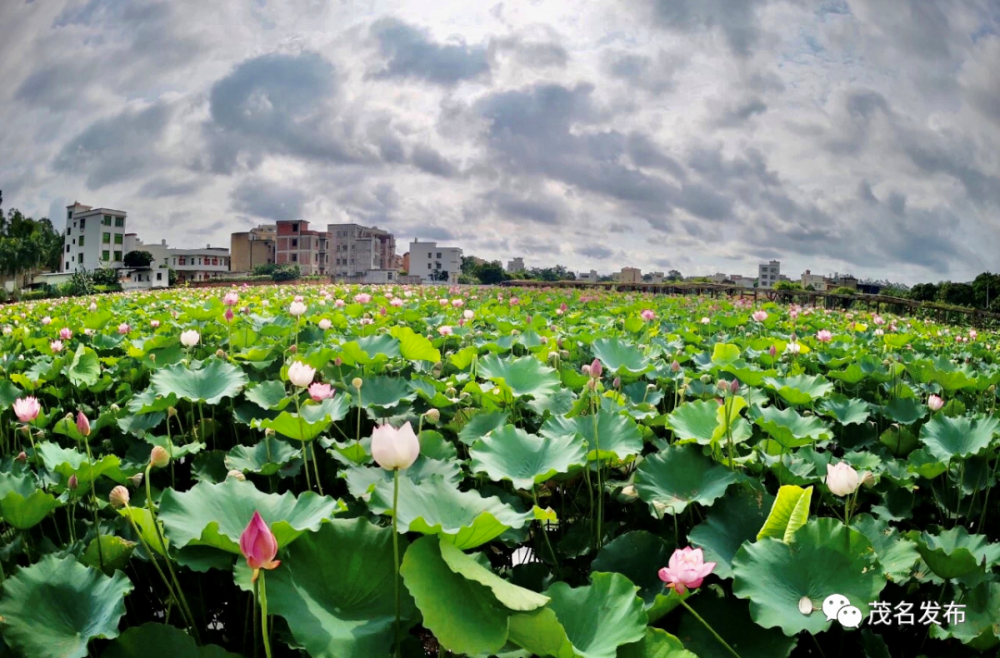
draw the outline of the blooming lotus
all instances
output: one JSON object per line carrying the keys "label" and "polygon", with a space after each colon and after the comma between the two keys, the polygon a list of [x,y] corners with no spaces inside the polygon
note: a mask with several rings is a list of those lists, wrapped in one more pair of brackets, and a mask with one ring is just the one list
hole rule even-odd
{"label": "blooming lotus", "polygon": [[252,518],[241,535],[239,543],[241,552],[246,559],[248,565],[253,571],[251,582],[255,582],[259,575],[260,569],[273,570],[279,566],[281,562],[274,559],[277,555],[278,547],[276,538],[268,526],[256,510]]}
{"label": "blooming lotus", "polygon": [[396,298],[395,298],[390,301],[390,305],[394,307],[402,307],[404,303],[402,299]]}
{"label": "blooming lotus", "polygon": [[766,320],[768,316],[767,312],[762,310],[758,310],[752,314],[752,319],[756,322],[762,322]]}
{"label": "blooming lotus", "polygon": [[666,567],[660,569],[658,573],[659,577],[668,587],[673,589],[679,594],[683,594],[689,589],[695,589],[700,587],[705,577],[713,572],[716,562],[705,562],[702,549],[698,548],[685,547],[674,551]]}
{"label": "blooming lotus", "polygon": [[127,335],[130,331],[130,326],[126,323],[121,323],[118,327],[118,333],[122,335]]}
{"label": "blooming lotus", "polygon": [[453,331],[452,327],[447,325],[442,326],[438,327],[438,333],[442,336],[446,337],[452,335]]}
{"label": "blooming lotus", "polygon": [[817,339],[821,342],[830,342],[832,339],[832,333],[827,330],[819,330],[816,335]]}
{"label": "blooming lotus", "polygon": [[470,310],[465,310],[463,314],[463,316],[465,320],[470,321],[474,318],[474,311]]}
{"label": "blooming lotus", "polygon": [[298,387],[303,388],[307,387],[312,381],[316,373],[315,369],[300,361],[295,361],[288,369],[288,377],[292,384]]}
{"label": "blooming lotus", "polygon": [[830,490],[834,495],[842,497],[854,493],[858,488],[860,484],[860,477],[857,471],[846,462],[841,461],[835,465],[827,464],[827,470],[826,483]]}
{"label": "blooming lotus", "polygon": [[318,402],[331,397],[334,395],[334,389],[328,384],[316,382],[309,385],[308,392],[312,400]]}
{"label": "blooming lotus", "polygon": [[295,301],[289,307],[289,312],[292,316],[297,317],[301,316],[306,312],[306,308],[305,304],[301,302]]}
{"label": "blooming lotus", "polygon": [[194,330],[187,330],[189,331],[182,332],[180,336],[180,341],[182,345],[189,348],[193,347],[199,343],[200,339],[200,335],[198,331]]}
{"label": "blooming lotus", "polygon": [[50,348],[53,353],[58,353],[62,351],[64,347],[63,342],[56,340],[50,343]]}
{"label": "blooming lotus", "polygon": [[345,306],[345,301],[341,299],[337,299],[334,303],[335,308],[341,308]]}
{"label": "blooming lotus", "polygon": [[933,394],[929,396],[927,404],[928,408],[932,411],[938,411],[944,406],[944,402],[942,398]]}
{"label": "blooming lotus", "polygon": [[238,293],[234,292],[228,292],[223,299],[223,303],[227,306],[233,306],[237,305],[239,301],[239,297]]}
{"label": "blooming lotus", "polygon": [[710,323],[710,319],[707,317],[702,317],[700,321],[702,323],[700,324],[706,325]]}
{"label": "blooming lotus", "polygon": [[48,325],[50,324],[52,320],[49,316],[46,316],[42,318],[41,323],[44,325]]}
{"label": "blooming lotus", "polygon": [[360,293],[354,296],[355,302],[362,304],[368,304],[371,300],[371,295],[364,293]]}
{"label": "blooming lotus", "polygon": [[656,316],[655,312],[649,309],[644,309],[640,314],[643,320],[648,321],[654,320]]}
{"label": "blooming lotus", "polygon": [[155,329],[159,327],[161,323],[160,322],[159,320],[153,320],[150,322],[150,326]]}
{"label": "blooming lotus", "polygon": [[454,299],[451,301],[451,305],[455,308],[459,308],[463,306],[464,306],[464,301],[461,299]]}
{"label": "blooming lotus", "polygon": [[73,333],[69,328],[64,327],[60,330],[59,335],[61,340],[68,340],[72,337]]}
{"label": "blooming lotus", "polygon": [[13,409],[16,416],[21,422],[26,423],[34,421],[38,416],[40,412],[40,404],[36,397],[30,396],[26,396],[28,397],[16,399],[13,405]]}
{"label": "blooming lotus", "polygon": [[332,327],[332,323],[329,319],[323,318],[318,324],[319,328],[324,331],[329,329]]}
{"label": "blooming lotus", "polygon": [[419,456],[420,448],[420,443],[409,422],[397,429],[387,423],[375,428],[372,435],[371,448],[372,457],[381,468],[388,470],[396,470],[405,469],[411,466]]}

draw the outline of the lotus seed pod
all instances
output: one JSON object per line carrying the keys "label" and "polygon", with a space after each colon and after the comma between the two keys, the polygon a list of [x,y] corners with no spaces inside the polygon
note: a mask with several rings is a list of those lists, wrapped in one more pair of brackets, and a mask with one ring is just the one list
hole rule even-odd
{"label": "lotus seed pod", "polygon": [[177,415],[177,409],[171,406],[167,408],[167,413],[168,417],[176,417]]}
{"label": "lotus seed pod", "polygon": [[150,462],[154,467],[161,468],[166,467],[170,461],[170,456],[166,449],[160,446],[156,446],[151,450]]}
{"label": "lotus seed pod", "polygon": [[265,437],[271,437],[275,436],[275,430],[272,428],[266,428],[265,431]]}
{"label": "lotus seed pod", "polygon": [[560,358],[563,359],[568,359],[570,355],[569,351],[567,350],[561,350],[560,353]]}
{"label": "lotus seed pod", "polygon": [[233,469],[227,472],[227,478],[231,477],[239,481],[245,481],[246,479],[244,473],[235,469]]}
{"label": "lotus seed pod", "polygon": [[450,387],[446,388],[445,393],[448,397],[453,398],[457,394],[457,390],[453,387],[449,386]]}
{"label": "lotus seed pod", "polygon": [[360,390],[363,384],[363,380],[360,378],[356,377],[352,379],[352,386],[355,388]]}
{"label": "lotus seed pod", "polygon": [[225,352],[221,348],[216,350],[215,355],[219,358],[224,358],[225,356]]}
{"label": "lotus seed pod", "polygon": [[109,501],[113,507],[118,508],[126,507],[129,503],[130,499],[130,495],[128,491],[124,486],[118,485],[112,489],[109,495]]}
{"label": "lotus seed pod", "polygon": [[707,374],[704,374],[699,378],[702,384],[710,384],[712,379],[711,376]]}
{"label": "lotus seed pod", "polygon": [[128,478],[129,483],[133,486],[137,488],[142,484],[144,474],[140,472]]}
{"label": "lotus seed pod", "polygon": [[437,408],[433,408],[429,410],[423,415],[432,423],[437,423],[440,419],[440,412]]}

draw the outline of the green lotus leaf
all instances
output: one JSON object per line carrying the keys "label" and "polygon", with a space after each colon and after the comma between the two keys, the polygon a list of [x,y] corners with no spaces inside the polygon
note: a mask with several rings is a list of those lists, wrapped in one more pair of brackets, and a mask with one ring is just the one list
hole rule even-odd
{"label": "green lotus leaf", "polygon": [[639,587],[638,594],[643,601],[649,621],[654,622],[680,604],[680,598],[671,590],[666,589],[664,583],[658,576],[659,569],[668,565],[674,547],[671,542],[645,531],[630,531],[619,536],[601,548],[591,566],[592,571],[621,574]]}
{"label": "green lotus leaf", "polygon": [[173,626],[152,622],[148,622],[140,626],[129,628],[107,647],[101,655],[101,658],[178,658],[182,657],[199,658],[238,658],[237,654],[233,654],[216,645],[197,646],[193,638],[185,632]]}
{"label": "green lotus leaf", "polygon": [[646,458],[637,468],[635,474],[635,488],[640,498],[648,504],[652,515],[660,519],[667,513],[678,516],[693,502],[708,506],[724,494],[729,485],[737,480],[736,474],[702,455],[701,450],[693,445],[670,447]]}
{"label": "green lotus leaf", "polygon": [[[417,485],[404,476],[399,479],[398,526],[400,532],[417,532],[430,535],[442,535],[444,539],[463,549],[470,549],[488,542],[512,528],[521,528],[536,516],[533,512],[520,513],[497,497],[483,497],[476,491],[461,491],[455,486],[445,482],[441,476],[431,476]],[[392,511],[393,483],[383,480],[377,483],[369,501],[369,509],[376,514],[384,514]]]}
{"label": "green lotus leaf", "polygon": [[[822,518],[811,521],[797,531],[790,543],[769,537],[744,545],[733,560],[734,583],[733,592],[737,597],[750,600],[750,614],[756,623],[765,628],[779,628],[789,637],[803,631],[813,634],[828,630],[832,624],[821,611],[823,601],[832,594],[842,594],[867,617],[870,611],[869,603],[877,600],[886,580],[870,542],[862,533],[848,528],[835,519]],[[799,608],[803,597],[811,601],[814,611],[804,615]]]}
{"label": "green lotus leaf", "polygon": [[756,535],[757,540],[767,537],[776,538],[787,543],[793,541],[794,535],[808,520],[813,487],[803,488],[792,485],[785,485],[780,488],[765,522]]}
{"label": "green lotus leaf", "polygon": [[643,444],[642,437],[634,420],[622,414],[602,410],[596,415],[597,420],[596,433],[593,415],[568,418],[561,416],[551,417],[541,426],[540,434],[553,439],[569,436],[580,436],[587,442],[588,460],[598,460],[597,448],[599,443],[601,460],[616,459],[621,460],[641,453]]}
{"label": "green lotus leaf", "polygon": [[564,435],[545,438],[524,431],[512,425],[507,425],[476,442],[469,450],[471,472],[484,472],[494,480],[510,480],[515,488],[528,490],[560,473],[566,473],[575,466],[586,465],[587,459],[583,445],[572,436]]}
{"label": "green lotus leaf", "polygon": [[694,400],[682,404],[667,416],[668,427],[672,429],[677,438],[683,440],[692,440],[701,445],[707,445],[712,442],[715,431],[718,426],[718,411],[720,406],[715,400]]}
{"label": "green lotus leaf", "polygon": [[73,386],[83,388],[93,386],[99,380],[101,371],[99,358],[96,352],[80,343],[76,350],[71,364],[67,371],[67,376]]}
{"label": "green lotus leaf", "polygon": [[920,443],[910,427],[893,425],[889,427],[880,435],[879,439],[880,443],[887,447],[892,454],[898,457],[904,457],[911,454]]}
{"label": "green lotus leaf", "polygon": [[[130,518],[135,524],[138,529],[142,539],[149,548],[159,555],[164,556],[164,551],[159,538],[153,526],[152,516],[147,508],[130,506],[124,509],[119,510],[119,514],[126,518]],[[167,553],[170,553],[171,543],[170,538],[165,535],[163,527],[162,521],[158,521],[160,528],[160,534],[167,549]]]}
{"label": "green lotus leaf", "polygon": [[440,542],[439,547],[441,556],[452,572],[472,581],[476,582],[490,589],[494,597],[505,607],[513,611],[526,612],[540,608],[549,602],[549,598],[524,588],[514,585],[498,576],[473,557],[464,553],[453,545],[447,542]]}
{"label": "green lotus leaf", "polygon": [[812,376],[803,374],[784,378],[766,377],[764,381],[767,387],[775,391],[790,404],[797,405],[806,405],[817,399],[824,397],[833,390],[833,384],[821,376]]}
{"label": "green lotus leaf", "polygon": [[502,411],[495,412],[483,412],[477,413],[470,418],[468,422],[464,425],[458,435],[459,440],[466,445],[471,445],[491,432],[496,430],[507,424],[508,412]]}
{"label": "green lotus leaf", "polygon": [[548,606],[534,612],[513,615],[510,619],[510,637],[513,642],[536,655],[560,658],[616,658],[619,647],[644,640],[646,632],[647,619],[642,600],[636,594],[638,588],[621,574],[593,572],[590,585],[574,589],[559,581],[543,593],[551,599]]}
{"label": "green lotus leaf", "polygon": [[49,441],[37,445],[37,452],[46,468],[61,475],[66,482],[73,475],[77,475],[79,487],[87,488],[92,479],[96,480],[102,476],[108,477],[119,483],[125,483],[126,477],[120,468],[121,462],[117,456],[109,454],[92,463],[84,452],[73,448],[67,449]]}
{"label": "green lotus leaf", "polygon": [[404,379],[397,377],[376,376],[363,378],[363,385],[360,396],[360,403],[366,408],[375,407],[386,408],[393,407],[404,401],[412,401],[416,398],[417,394]]}
{"label": "green lotus leaf", "polygon": [[687,533],[691,544],[703,549],[705,561],[715,561],[717,565],[713,573],[721,578],[727,579],[732,577],[731,563],[739,549],[746,542],[756,540],[760,528],[764,525],[768,515],[768,510],[774,505],[775,497],[765,492],[750,491],[745,489],[740,489],[716,502],[709,510],[704,520]]}
{"label": "green lotus leaf", "polygon": [[4,619],[3,638],[11,648],[33,658],[81,658],[88,655],[88,641],[99,638],[112,639],[118,636],[119,621],[125,613],[124,598],[134,587],[124,573],[116,572],[111,578],[80,564],[71,557],[60,558],[49,554],[30,567],[24,568],[5,580],[2,590],[4,595],[0,601],[0,618]]}
{"label": "green lotus leaf", "polygon": [[928,408],[923,404],[912,398],[895,398],[883,407],[883,414],[894,422],[904,425],[911,425],[926,416],[928,412]]}
{"label": "green lotus leaf", "polygon": [[685,649],[683,643],[676,637],[659,628],[648,627],[644,638],[638,642],[620,646],[616,658],[700,658],[693,653]]}
{"label": "green lotus leaf", "polygon": [[831,378],[836,379],[852,386],[857,384],[864,380],[869,374],[856,363],[851,363],[848,367],[842,370],[829,371],[825,374]]}
{"label": "green lotus leaf", "polygon": [[425,361],[433,363],[438,363],[442,359],[439,350],[433,346],[430,340],[423,336],[414,332],[410,327],[401,325],[393,327],[390,331],[391,335],[399,341],[399,352],[403,358],[412,361]]}
{"label": "green lotus leaf", "polygon": [[868,405],[864,400],[856,399],[850,399],[843,395],[835,394],[825,399],[820,403],[819,408],[823,414],[836,420],[842,425],[857,424],[863,424],[868,420],[870,413]]}
{"label": "green lotus leaf", "polygon": [[[280,553],[281,566],[266,573],[266,589],[270,613],[284,618],[294,639],[312,656],[319,658],[370,658],[389,655],[395,636],[395,616],[392,530],[375,526],[363,518],[347,520],[334,520],[324,524],[315,532],[308,533]],[[401,588],[403,632],[415,622],[413,601],[406,588]],[[404,538],[400,538],[400,552],[408,558],[410,551]]]}
{"label": "green lotus leaf", "polygon": [[114,535],[101,535],[89,543],[79,560],[83,565],[97,569],[101,568],[102,560],[104,566],[103,570],[105,574],[110,576],[117,570],[124,570],[137,544]]}
{"label": "green lotus leaf", "polygon": [[832,435],[828,426],[815,416],[807,417],[800,414],[794,409],[790,407],[782,410],[771,406],[760,409],[755,421],[771,438],[786,449],[807,445],[815,441],[820,441],[830,439]]}
{"label": "green lotus leaf", "polygon": [[228,478],[217,484],[200,482],[184,493],[167,488],[161,496],[159,518],[165,529],[167,537],[179,548],[191,545],[206,545],[239,555],[239,538],[256,510],[271,528],[281,548],[286,547],[306,531],[314,531],[344,508],[342,501],[310,492],[306,492],[297,497],[287,492],[281,495],[261,493],[251,482]]}
{"label": "green lotus leaf", "polygon": [[943,625],[930,625],[930,637],[941,639],[954,638],[976,651],[988,651],[1000,644],[1000,583],[984,581],[968,592],[961,602],[965,607],[961,611],[965,614],[961,621],[954,617],[949,624],[945,615],[950,603],[944,603],[939,618]]}
{"label": "green lotus leaf", "polygon": [[593,342],[592,349],[595,357],[612,373],[617,373],[623,370],[633,373],[644,372],[651,365],[649,361],[637,347],[619,338],[607,339],[603,338]]}
{"label": "green lotus leaf", "polygon": [[905,582],[909,577],[920,555],[915,542],[901,536],[898,530],[889,526],[885,521],[877,520],[867,514],[859,514],[851,518],[851,527],[863,533],[872,544],[878,561],[889,580],[897,582]]}
{"label": "green lotus leaf", "polygon": [[241,369],[225,361],[213,359],[203,364],[200,369],[191,369],[180,364],[165,367],[154,372],[151,377],[151,384],[158,395],[167,396],[172,394],[183,399],[217,405],[225,397],[234,397],[247,384],[248,379]]}
{"label": "green lotus leaf", "polygon": [[264,409],[281,410],[285,408],[294,401],[291,397],[286,397],[286,389],[284,383],[280,381],[265,381],[247,389],[244,395],[250,401]]}
{"label": "green lotus leaf", "polygon": [[11,526],[20,530],[25,530],[35,526],[47,517],[50,512],[60,505],[55,496],[36,487],[32,479],[26,475],[18,475],[0,472],[0,517]]}
{"label": "green lotus leaf", "polygon": [[965,416],[950,418],[942,414],[936,414],[921,427],[919,439],[936,459],[948,462],[954,457],[967,458],[980,452],[989,446],[1000,425],[1000,420],[982,415],[972,418]]}
{"label": "green lotus leaf", "polygon": [[711,363],[717,366],[733,365],[740,357],[740,350],[739,346],[730,344],[716,343],[713,349],[713,353],[711,357]]}
{"label": "green lotus leaf", "polygon": [[275,474],[286,464],[300,456],[301,452],[286,442],[273,437],[266,437],[253,447],[240,445],[234,446],[225,457],[225,464],[227,469],[256,473],[266,476]]}
{"label": "green lotus leaf", "polygon": [[513,359],[502,359],[494,355],[489,355],[479,361],[479,375],[496,383],[505,383],[515,397],[531,396],[535,398],[544,398],[552,395],[559,390],[561,383],[558,375],[554,369],[544,365],[536,358],[529,356]]}
{"label": "green lotus leaf", "polygon": [[[368,360],[358,360],[358,363],[364,364],[373,361],[384,359],[398,358],[402,356],[400,349],[400,341],[392,336],[383,334],[381,335],[360,337],[355,343],[360,349]],[[413,357],[406,357],[412,360],[418,360]],[[347,343],[341,347],[347,349]],[[414,353],[411,349],[410,353]]]}
{"label": "green lotus leaf", "polygon": [[309,441],[314,439],[328,429],[333,422],[337,422],[346,417],[350,406],[351,396],[346,394],[341,394],[324,400],[320,403],[309,403],[301,406],[301,413],[283,411],[274,418],[253,419],[250,426],[261,429],[272,429],[277,433],[294,440]]}
{"label": "green lotus leaf", "polygon": [[16,400],[24,395],[24,392],[7,379],[0,380],[0,408],[7,409],[11,407]]}
{"label": "green lotus leaf", "polygon": [[[463,478],[459,462],[433,459],[421,453],[412,466],[400,472],[400,477],[409,479],[413,484],[418,484],[434,476],[440,476],[444,482],[457,487]],[[368,500],[374,486],[381,482],[392,484],[393,473],[376,466],[368,467],[360,466],[348,468],[343,475],[351,495],[359,499]]]}
{"label": "green lotus leaf", "polygon": [[941,531],[937,534],[913,531],[907,532],[907,537],[916,542],[917,550],[930,569],[939,577],[945,579],[960,578],[982,570],[984,565],[988,572],[1000,559],[1000,543],[988,543],[988,539],[985,535],[971,534],[962,526],[957,526],[949,530]]}
{"label": "green lotus leaf", "polygon": [[[742,658],[787,658],[797,645],[797,637],[787,637],[779,630],[762,628],[751,619],[748,603],[732,597],[715,596],[711,591],[706,591],[692,598],[689,604]],[[683,611],[677,635],[684,638],[687,647],[700,658],[731,658],[732,656],[705,627],[688,612]]]}

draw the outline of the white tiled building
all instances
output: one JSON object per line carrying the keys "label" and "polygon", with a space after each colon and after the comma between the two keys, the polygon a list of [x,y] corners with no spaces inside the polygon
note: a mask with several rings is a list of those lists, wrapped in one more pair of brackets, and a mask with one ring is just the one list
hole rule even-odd
{"label": "white tiled building", "polygon": [[126,223],[126,212],[104,208],[95,208],[76,202],[67,208],[67,216],[61,271],[69,273],[84,269],[90,271],[103,267],[121,267],[124,253],[124,239]]}
{"label": "white tiled building", "polygon": [[773,260],[768,263],[759,263],[758,284],[758,288],[771,288],[781,279],[780,270],[780,262]]}
{"label": "white tiled building", "polygon": [[126,234],[125,239],[125,253],[132,251],[147,251],[154,257],[150,266],[152,270],[151,287],[164,287],[168,285],[168,269],[174,269],[177,275],[177,283],[183,283],[187,281],[204,281],[229,275],[230,255],[229,249],[207,245],[203,248],[188,249],[170,247],[164,239],[158,244],[145,244],[134,234]]}
{"label": "white tiled building", "polygon": [[462,249],[455,247],[439,247],[436,242],[420,242],[416,239],[410,244],[409,257],[409,275],[419,276],[424,283],[435,283],[434,274],[440,272],[447,272],[447,283],[457,283],[461,270]]}
{"label": "white tiled building", "polygon": [[[326,256],[326,272],[342,279],[365,277],[367,272],[374,270],[395,270],[395,237],[387,231],[373,227],[367,227],[354,223],[328,224],[329,247]],[[373,275],[378,279],[385,275]]]}

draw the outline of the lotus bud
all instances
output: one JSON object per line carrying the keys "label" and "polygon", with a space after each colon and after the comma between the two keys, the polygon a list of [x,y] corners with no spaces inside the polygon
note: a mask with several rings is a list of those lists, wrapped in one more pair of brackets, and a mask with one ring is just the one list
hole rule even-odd
{"label": "lotus bud", "polygon": [[853,493],[858,489],[861,479],[856,470],[846,462],[841,461],[834,465],[827,465],[827,470],[826,483],[832,493],[837,496],[843,497]]}
{"label": "lotus bud", "polygon": [[220,348],[216,350],[215,355],[219,358],[225,358],[225,351]]}
{"label": "lotus bud", "polygon": [[437,423],[440,419],[440,412],[437,408],[433,408],[429,410],[423,415],[432,423]]}
{"label": "lotus bud", "polygon": [[448,397],[452,397],[453,398],[457,394],[457,390],[454,387],[450,386],[446,388],[445,393]]}
{"label": "lotus bud", "polygon": [[245,481],[246,478],[243,472],[236,469],[231,469],[227,474],[227,478],[231,477],[239,481]]}
{"label": "lotus bud", "polygon": [[560,358],[563,359],[568,359],[570,355],[569,351],[567,350],[561,350],[560,353]]}
{"label": "lotus bud", "polygon": [[996,386],[995,384],[991,384],[988,388],[987,391],[992,394],[996,392]]}
{"label": "lotus bud", "polygon": [[15,458],[15,461],[17,461],[21,463],[25,463],[27,459],[27,455],[26,454],[22,449]]}
{"label": "lotus bud", "polygon": [[797,335],[793,332],[790,337],[790,341],[793,343],[797,342]]}
{"label": "lotus bud", "polygon": [[587,383],[587,387],[592,391],[596,390],[598,380],[591,378]]}
{"label": "lotus bud", "polygon": [[166,449],[160,446],[156,446],[151,450],[150,462],[154,467],[161,468],[166,467],[170,461],[170,456]]}
{"label": "lotus bud", "polygon": [[774,358],[776,356],[777,352],[776,345],[772,344],[769,349],[768,352],[770,357]]}
{"label": "lotus bud", "polygon": [[120,408],[117,404],[113,403],[109,407],[111,411],[116,412],[120,410]]}
{"label": "lotus bud", "polygon": [[620,377],[616,377],[613,381],[613,388],[618,389],[621,385],[621,381]]}
{"label": "lotus bud", "polygon": [[130,499],[130,495],[128,491],[125,487],[118,485],[112,489],[109,495],[109,501],[113,507],[120,508],[128,506]]}
{"label": "lotus bud", "polygon": [[68,488],[71,490],[76,490],[78,487],[78,478],[76,474],[70,476],[68,483]]}
{"label": "lotus bud", "polygon": [[875,479],[873,473],[866,471],[861,474],[861,485],[869,489],[875,487]]}
{"label": "lotus bud", "polygon": [[177,415],[177,410],[175,407],[171,406],[167,408],[167,413],[168,417],[176,417]]}
{"label": "lotus bud", "polygon": [[590,374],[592,378],[596,379],[600,379],[603,373],[603,367],[599,359],[595,358],[591,364],[590,369]]}
{"label": "lotus bud", "polygon": [[151,361],[155,363],[156,359],[156,355],[155,353],[151,353],[149,356],[150,361]]}
{"label": "lotus bud", "polygon": [[586,375],[590,375],[591,373],[591,366],[588,364],[584,364],[581,368],[581,372]]}
{"label": "lotus bud", "polygon": [[678,361],[674,360],[671,364],[670,369],[673,373],[676,373],[680,371],[681,367]]}
{"label": "lotus bud", "polygon": [[730,384],[730,392],[735,395],[739,392],[740,388],[739,381],[734,379]]}
{"label": "lotus bud", "polygon": [[646,388],[646,390],[651,392],[656,390],[657,388],[655,384],[648,384]]}
{"label": "lotus bud", "polygon": [[133,486],[137,488],[142,484],[143,478],[143,474],[141,472],[127,478],[129,483]]}
{"label": "lotus bud", "polygon": [[265,431],[265,437],[271,437],[275,436],[276,432],[273,428],[266,428]]}
{"label": "lotus bud", "polygon": [[296,345],[292,345],[288,348],[288,352],[293,353],[297,353],[298,348],[297,347]]}
{"label": "lotus bud", "polygon": [[363,384],[363,380],[360,378],[356,377],[352,379],[352,386],[357,389],[358,389],[359,391]]}
{"label": "lotus bud", "polygon": [[334,360],[334,364],[337,368],[341,367],[343,362],[342,361],[341,357],[337,356]]}

